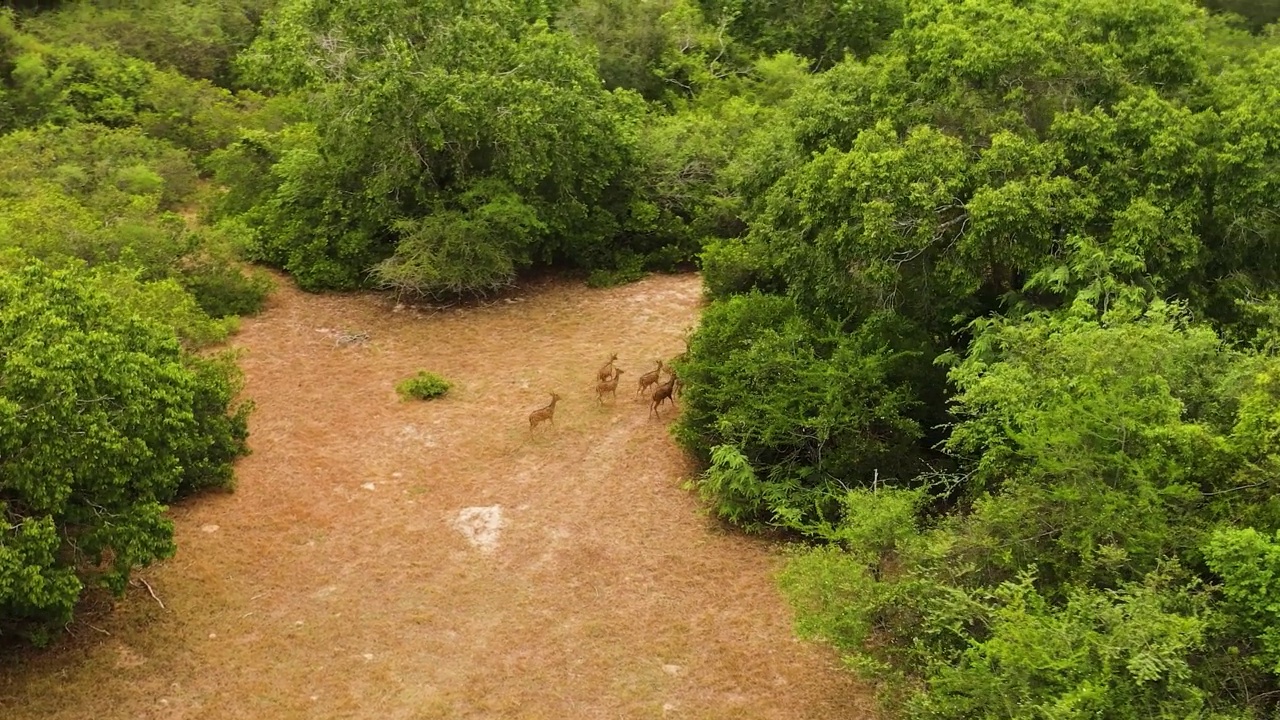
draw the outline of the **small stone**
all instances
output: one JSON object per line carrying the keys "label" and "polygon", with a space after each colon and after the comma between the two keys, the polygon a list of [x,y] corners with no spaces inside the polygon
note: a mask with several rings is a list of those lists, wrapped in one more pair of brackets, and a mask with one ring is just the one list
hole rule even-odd
{"label": "small stone", "polygon": [[210,638],[208,639],[216,639],[217,636],[216,633],[210,633],[208,637]]}
{"label": "small stone", "polygon": [[371,482],[362,485],[361,487],[366,490],[371,491],[375,491],[375,483]]}
{"label": "small stone", "polygon": [[370,661],[373,659],[374,655],[370,653],[365,653],[364,655],[363,653],[363,657],[366,661]]}
{"label": "small stone", "polygon": [[304,622],[300,620],[295,622],[295,626],[303,626]]}
{"label": "small stone", "polygon": [[216,524],[206,524],[200,528],[202,532],[209,533],[217,532],[220,528],[220,526]]}
{"label": "small stone", "polygon": [[313,695],[309,697],[311,701],[316,701],[318,700],[318,696],[317,695]]}
{"label": "small stone", "polygon": [[672,676],[678,675],[681,669],[680,665],[670,664],[664,664],[662,667],[663,671]]}

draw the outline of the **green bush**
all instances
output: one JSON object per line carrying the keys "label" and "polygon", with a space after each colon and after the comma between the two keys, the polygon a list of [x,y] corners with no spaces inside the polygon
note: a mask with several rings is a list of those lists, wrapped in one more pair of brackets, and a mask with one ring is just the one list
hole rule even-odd
{"label": "green bush", "polygon": [[703,278],[707,293],[714,298],[721,298],[758,289],[768,291],[777,285],[772,281],[767,256],[768,249],[765,245],[744,238],[713,239],[706,243],[701,254]]}
{"label": "green bush", "polygon": [[86,281],[96,289],[113,297],[121,306],[143,318],[172,328],[185,347],[194,349],[205,347],[224,341],[239,327],[239,318],[232,316],[215,319],[202,308],[195,297],[176,279],[145,280],[141,271],[115,265],[93,268],[87,275]]}
{"label": "green bush", "polygon": [[[454,5],[366,1],[321,7],[299,0],[284,2],[239,61],[250,79],[281,94],[305,94],[307,120],[271,137],[257,137],[214,161],[225,175],[236,175],[250,187],[232,190],[226,208],[242,208],[259,241],[255,257],[286,269],[307,289],[355,287],[370,283],[423,294],[483,293],[511,281],[517,271],[535,262],[607,269],[620,246],[666,244],[645,231],[627,232],[634,195],[636,131],[645,107],[635,94],[607,92],[600,84],[589,52],[568,36],[532,19],[546,13],[539,5],[503,0],[463,11]],[[349,72],[322,73],[306,48],[318,31],[343,33],[353,50]],[[229,167],[232,155],[253,159],[248,169]],[[388,47],[388,34],[400,39]]]}
{"label": "green bush", "polygon": [[111,48],[165,67],[171,67],[188,76],[228,83],[231,79],[231,61],[237,51],[248,45],[261,12],[272,3],[261,0],[145,0],[125,4],[100,0],[70,0],[54,10],[33,16],[24,23],[25,29],[45,40],[64,45],[82,44],[100,48]]}
{"label": "green bush", "polygon": [[428,400],[443,396],[451,389],[452,384],[435,374],[427,371],[419,371],[416,375],[401,381],[396,385],[396,391],[404,399]]}
{"label": "green bush", "polygon": [[915,442],[924,435],[914,413],[917,398],[902,377],[914,353],[894,350],[887,339],[890,327],[868,322],[853,333],[842,333],[833,325],[804,318],[789,298],[752,293],[712,304],[704,313],[702,323],[677,371],[685,381],[684,410],[673,432],[683,445],[713,464],[699,484],[719,514],[738,523],[776,522],[799,527],[841,515],[837,491],[843,487],[910,479],[919,468],[924,452]]}
{"label": "green bush", "polygon": [[272,285],[264,275],[244,272],[238,259],[246,243],[244,226],[233,222],[192,230],[178,214],[160,212],[160,207],[188,201],[196,186],[196,172],[186,152],[130,128],[114,129],[88,123],[64,127],[47,126],[38,130],[13,132],[0,139],[0,193],[8,197],[0,207],[0,248],[15,249],[57,266],[87,264],[100,287],[119,294],[121,301],[145,317],[172,325],[186,344],[196,347],[223,340],[235,326],[234,316],[258,311]]}
{"label": "green bush", "polygon": [[172,524],[162,504],[200,487],[227,483],[233,461],[245,453],[245,426],[249,405],[232,406],[237,381],[229,363],[196,360],[184,354],[171,329],[139,318],[78,274],[31,263],[17,271],[0,273],[0,415],[0,570],[0,639],[22,636],[41,643],[50,629],[67,623],[84,587],[97,584],[122,594],[132,569],[173,554]]}
{"label": "green bush", "polygon": [[246,254],[245,248],[249,241],[245,236],[243,226],[233,222],[222,222],[212,227],[204,226],[194,230],[192,240],[193,250],[174,263],[174,277],[195,299],[202,310],[214,318],[251,315],[260,311],[275,284],[265,272],[245,267],[239,259]]}
{"label": "green bush", "polygon": [[1105,717],[1271,716],[1280,654],[1274,575],[1279,565],[1280,506],[1274,497],[1280,472],[1280,359],[1225,349],[1216,334],[1168,308],[1157,308],[1135,321],[1111,324],[1046,314],[975,324],[969,353],[952,368],[956,421],[946,447],[964,462],[952,495],[929,489],[922,474],[911,492],[895,486],[849,492],[840,522],[805,528],[835,546],[796,554],[782,581],[806,634],[833,642],[849,654],[851,664],[887,682],[887,699],[909,718],[1020,717],[1018,707],[1066,708]]}

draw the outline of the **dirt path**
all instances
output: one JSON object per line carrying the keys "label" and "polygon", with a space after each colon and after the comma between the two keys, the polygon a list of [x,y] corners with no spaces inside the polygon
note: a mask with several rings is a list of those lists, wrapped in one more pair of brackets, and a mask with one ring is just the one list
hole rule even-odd
{"label": "dirt path", "polygon": [[[491,307],[420,315],[373,296],[308,296],[282,285],[264,316],[247,321],[236,340],[257,410],[251,423],[253,455],[240,465],[238,490],[174,509],[180,554],[143,574],[168,608],[164,610],[142,589],[62,648],[0,671],[0,718],[208,718],[212,719],[367,718],[868,718],[865,692],[838,669],[832,653],[793,640],[787,611],[770,581],[779,559],[774,547],[718,528],[680,486],[690,469],[658,420],[634,397],[635,379],[657,359],[682,351],[681,331],[696,321],[700,287],[695,276],[672,276],[602,291],[552,283]],[[433,369],[457,383],[449,398],[428,403],[399,403],[392,384],[420,368]],[[596,408],[590,378],[610,352],[618,352],[624,375],[616,406]],[[525,417],[554,389],[562,395],[554,429],[530,438]],[[368,344],[336,345],[337,332],[368,333]],[[469,507],[473,533],[474,545],[456,523]]]}

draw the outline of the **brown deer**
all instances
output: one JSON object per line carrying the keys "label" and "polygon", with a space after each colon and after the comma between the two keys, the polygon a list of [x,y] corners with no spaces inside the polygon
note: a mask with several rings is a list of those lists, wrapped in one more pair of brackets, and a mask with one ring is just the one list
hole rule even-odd
{"label": "brown deer", "polygon": [[600,380],[597,384],[596,388],[597,400],[599,404],[603,405],[603,394],[608,393],[612,395],[616,402],[616,391],[619,381],[620,375],[625,372],[620,369],[614,369],[612,379]]}
{"label": "brown deer", "polygon": [[659,386],[652,394],[651,413],[652,414],[661,416],[657,409],[664,402],[670,400],[674,407],[675,403],[672,395],[677,379],[673,374],[669,381]]}
{"label": "brown deer", "polygon": [[551,400],[550,404],[545,407],[537,409],[529,415],[530,431],[532,432],[536,426],[542,422],[548,421],[554,426],[554,414],[556,406],[560,396],[554,392],[550,394]]}
{"label": "brown deer", "polygon": [[607,381],[616,376],[613,364],[618,358],[617,354],[613,353],[607,363],[601,367],[597,374],[597,381]]}
{"label": "brown deer", "polygon": [[641,393],[648,389],[659,381],[664,365],[663,360],[657,360],[657,368],[639,377],[637,393]]}

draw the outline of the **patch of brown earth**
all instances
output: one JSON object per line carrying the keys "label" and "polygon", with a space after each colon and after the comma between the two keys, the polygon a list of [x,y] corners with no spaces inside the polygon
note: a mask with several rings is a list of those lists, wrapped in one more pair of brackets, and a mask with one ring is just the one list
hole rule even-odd
{"label": "patch of brown earth", "polygon": [[[488,307],[419,313],[378,296],[306,296],[283,281],[267,313],[245,322],[238,338],[249,396],[258,404],[251,424],[253,455],[239,465],[237,492],[201,498],[175,509],[179,555],[141,574],[167,606],[163,611],[144,588],[133,588],[115,612],[78,625],[75,639],[0,670],[0,715],[7,720],[145,718],[287,719],[292,718],[851,718],[871,716],[866,694],[825,649],[793,640],[789,614],[771,579],[780,562],[775,546],[721,528],[701,514],[696,499],[680,486],[693,470],[669,437],[670,405],[658,421],[635,393],[636,377],[684,348],[679,338],[700,312],[700,280],[687,275],[655,277],[616,289],[592,290],[570,283],[546,283]],[[451,395],[433,402],[400,402],[392,386],[422,368],[455,382]],[[596,406],[594,373],[613,351],[626,371],[616,401]],[[553,390],[562,396],[554,422],[531,436],[526,418]]]}

